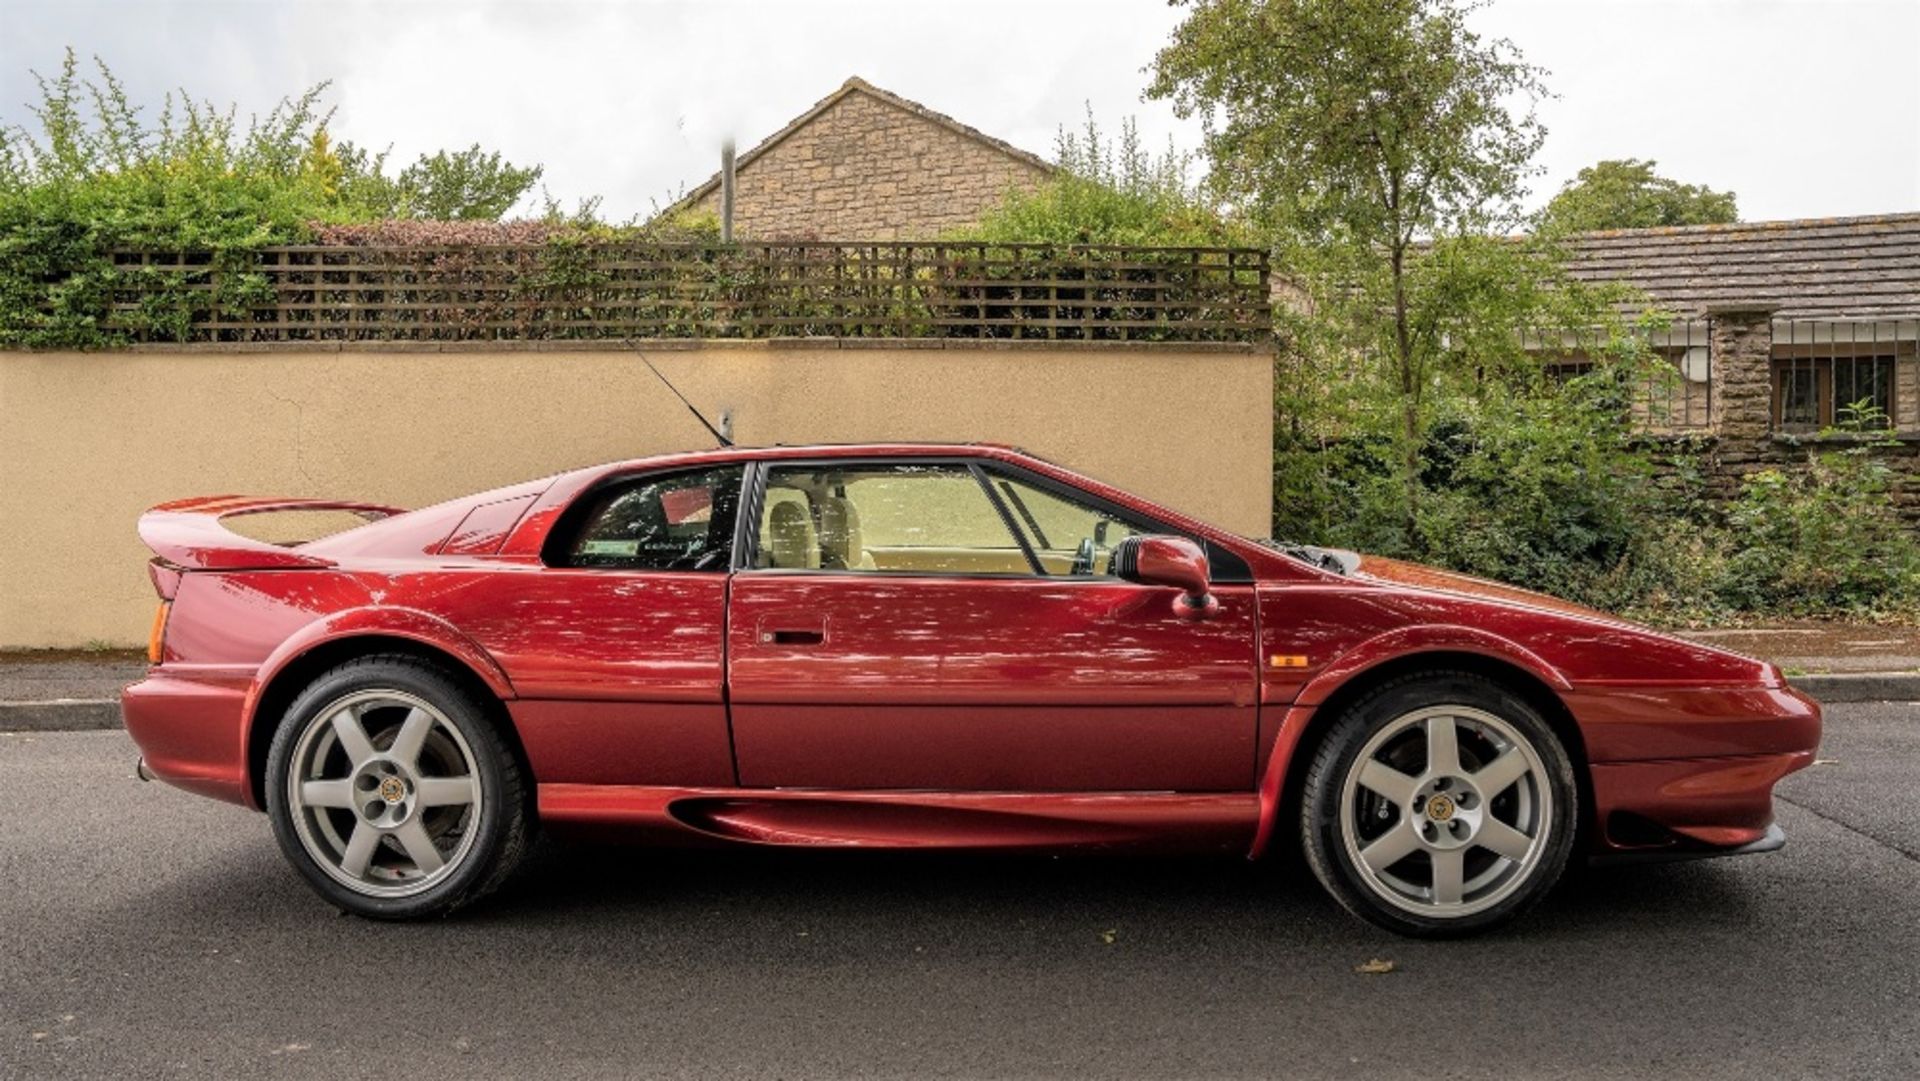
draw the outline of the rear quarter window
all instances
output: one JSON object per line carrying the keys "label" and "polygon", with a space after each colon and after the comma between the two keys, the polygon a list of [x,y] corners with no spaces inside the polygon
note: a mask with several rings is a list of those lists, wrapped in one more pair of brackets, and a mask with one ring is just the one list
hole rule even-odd
{"label": "rear quarter window", "polygon": [[557,524],[545,552],[546,562],[555,566],[610,569],[723,572],[729,569],[741,481],[741,467],[729,467],[627,479],[585,494]]}

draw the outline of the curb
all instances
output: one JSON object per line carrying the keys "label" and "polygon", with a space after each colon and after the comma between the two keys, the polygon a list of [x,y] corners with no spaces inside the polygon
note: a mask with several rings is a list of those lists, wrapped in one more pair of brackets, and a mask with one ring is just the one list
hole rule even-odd
{"label": "curb", "polygon": [[1804,675],[1789,677],[1788,684],[1825,704],[1889,701],[1894,702],[1920,702],[1920,672],[1897,673],[1844,673]]}
{"label": "curb", "polygon": [[[124,727],[118,699],[66,699],[37,702],[0,702],[0,732],[36,732],[110,730]],[[1920,672],[1900,673],[1848,673],[1803,675],[1790,678],[1789,684],[1824,704],[1868,702],[1920,702]]]}
{"label": "curb", "polygon": [[62,699],[48,701],[0,702],[0,731],[29,732],[75,731],[120,729],[123,725],[120,704],[117,699]]}

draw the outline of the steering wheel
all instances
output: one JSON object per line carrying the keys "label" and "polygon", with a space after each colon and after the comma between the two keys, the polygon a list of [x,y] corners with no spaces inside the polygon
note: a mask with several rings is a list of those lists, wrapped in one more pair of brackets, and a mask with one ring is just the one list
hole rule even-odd
{"label": "steering wheel", "polygon": [[1091,576],[1094,572],[1096,549],[1093,537],[1082,538],[1069,571],[1069,576]]}

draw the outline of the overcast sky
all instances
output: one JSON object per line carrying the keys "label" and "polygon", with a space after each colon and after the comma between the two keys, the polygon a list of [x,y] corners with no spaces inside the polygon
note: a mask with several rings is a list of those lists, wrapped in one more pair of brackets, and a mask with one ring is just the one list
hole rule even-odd
{"label": "overcast sky", "polygon": [[[331,79],[336,135],[410,159],[419,152],[480,142],[518,162],[544,163],[548,189],[565,202],[597,192],[613,216],[645,212],[712,173],[722,139],[732,134],[744,151],[855,74],[1037,153],[1050,155],[1057,127],[1081,120],[1087,102],[1108,126],[1134,114],[1153,144],[1194,145],[1197,134],[1159,103],[1142,102],[1143,69],[1181,13],[1156,0],[661,2],[407,2],[403,0],[0,0],[0,123],[25,123],[34,88],[28,70],[55,71],[65,46],[105,58],[139,100],[155,102],[171,86],[252,112],[308,84]],[[1747,220],[1920,210],[1920,0],[1497,0],[1475,18],[1486,33],[1512,38],[1548,76],[1557,98],[1541,107],[1549,133],[1534,191],[1539,202],[1584,165],[1608,157],[1656,158],[1664,175],[1735,191]]]}

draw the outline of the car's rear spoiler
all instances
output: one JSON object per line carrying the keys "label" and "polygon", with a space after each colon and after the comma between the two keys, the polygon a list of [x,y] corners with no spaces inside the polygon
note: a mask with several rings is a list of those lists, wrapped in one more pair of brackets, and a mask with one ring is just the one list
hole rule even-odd
{"label": "car's rear spoiler", "polygon": [[333,566],[334,562],[280,545],[235,534],[222,525],[222,520],[234,516],[291,511],[341,511],[359,515],[372,520],[406,512],[402,509],[375,504],[336,500],[263,498],[223,495],[169,502],[152,508],[140,517],[137,530],[143,542],[166,564],[187,570],[223,570],[321,568]]}

